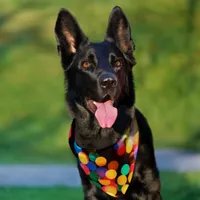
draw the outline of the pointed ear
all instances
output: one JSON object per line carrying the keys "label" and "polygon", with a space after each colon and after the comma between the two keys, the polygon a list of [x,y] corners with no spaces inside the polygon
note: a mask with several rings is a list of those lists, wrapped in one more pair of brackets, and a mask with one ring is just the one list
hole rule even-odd
{"label": "pointed ear", "polygon": [[125,15],[120,7],[116,6],[117,7],[114,7],[110,15],[107,30],[105,40],[114,42],[116,45],[130,62],[131,62],[132,65],[135,65],[135,59],[133,56],[133,51],[135,50],[135,46],[131,37],[131,29],[128,21]]}
{"label": "pointed ear", "polygon": [[65,9],[61,9],[58,14],[58,15],[55,27],[55,32],[57,43],[57,49],[59,54],[61,55],[64,65],[70,65],[71,61],[72,63],[73,58],[80,46],[80,44],[87,41],[87,38],[79,26],[76,20],[69,11]]}

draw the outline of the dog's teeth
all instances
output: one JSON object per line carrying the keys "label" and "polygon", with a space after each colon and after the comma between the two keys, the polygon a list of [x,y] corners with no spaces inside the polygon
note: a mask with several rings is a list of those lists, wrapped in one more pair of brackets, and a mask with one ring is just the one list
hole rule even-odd
{"label": "dog's teeth", "polygon": [[94,104],[96,105],[96,102],[94,100],[93,103]]}

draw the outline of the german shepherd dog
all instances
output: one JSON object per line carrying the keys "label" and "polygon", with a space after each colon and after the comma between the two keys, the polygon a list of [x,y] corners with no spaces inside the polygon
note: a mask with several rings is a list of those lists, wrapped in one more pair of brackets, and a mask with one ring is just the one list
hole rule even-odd
{"label": "german shepherd dog", "polygon": [[135,98],[134,81],[132,72],[132,68],[136,63],[134,55],[135,45],[131,36],[131,29],[128,21],[124,13],[120,7],[116,6],[113,9],[109,17],[107,30],[103,42],[95,43],[90,42],[81,29],[76,20],[68,10],[62,9],[59,11],[55,27],[55,31],[58,52],[61,57],[61,61],[65,76],[66,100],[69,109],[73,118],[72,124],[69,136],[69,142],[72,152],[77,160],[77,165],[81,179],[84,193],[84,200],[161,200],[159,172],[156,165],[151,129],[142,113],[135,106]]}

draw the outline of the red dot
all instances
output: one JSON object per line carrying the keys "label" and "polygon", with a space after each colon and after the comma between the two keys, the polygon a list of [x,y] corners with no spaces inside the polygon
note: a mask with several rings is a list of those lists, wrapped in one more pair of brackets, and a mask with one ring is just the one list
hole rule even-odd
{"label": "red dot", "polygon": [[122,146],[121,145],[117,151],[118,155],[120,155],[120,156],[124,154],[126,149],[126,147],[123,143]]}
{"label": "red dot", "polygon": [[130,172],[133,172],[135,167],[135,164],[133,162],[130,166]]}
{"label": "red dot", "polygon": [[85,165],[81,163],[80,165],[83,170],[86,174],[87,175],[91,174],[90,173],[90,172],[89,168]]}

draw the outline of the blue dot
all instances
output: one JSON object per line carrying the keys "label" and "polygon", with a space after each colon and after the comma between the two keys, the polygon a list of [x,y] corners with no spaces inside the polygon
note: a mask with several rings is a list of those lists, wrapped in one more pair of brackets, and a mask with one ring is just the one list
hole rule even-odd
{"label": "blue dot", "polygon": [[82,152],[82,148],[77,145],[75,141],[74,143],[74,148],[77,154],[80,152]]}
{"label": "blue dot", "polygon": [[114,148],[116,151],[119,147],[118,143],[119,142],[115,143]]}
{"label": "blue dot", "polygon": [[92,162],[88,162],[88,164],[86,165],[91,171],[95,171],[96,169],[96,164]]}

